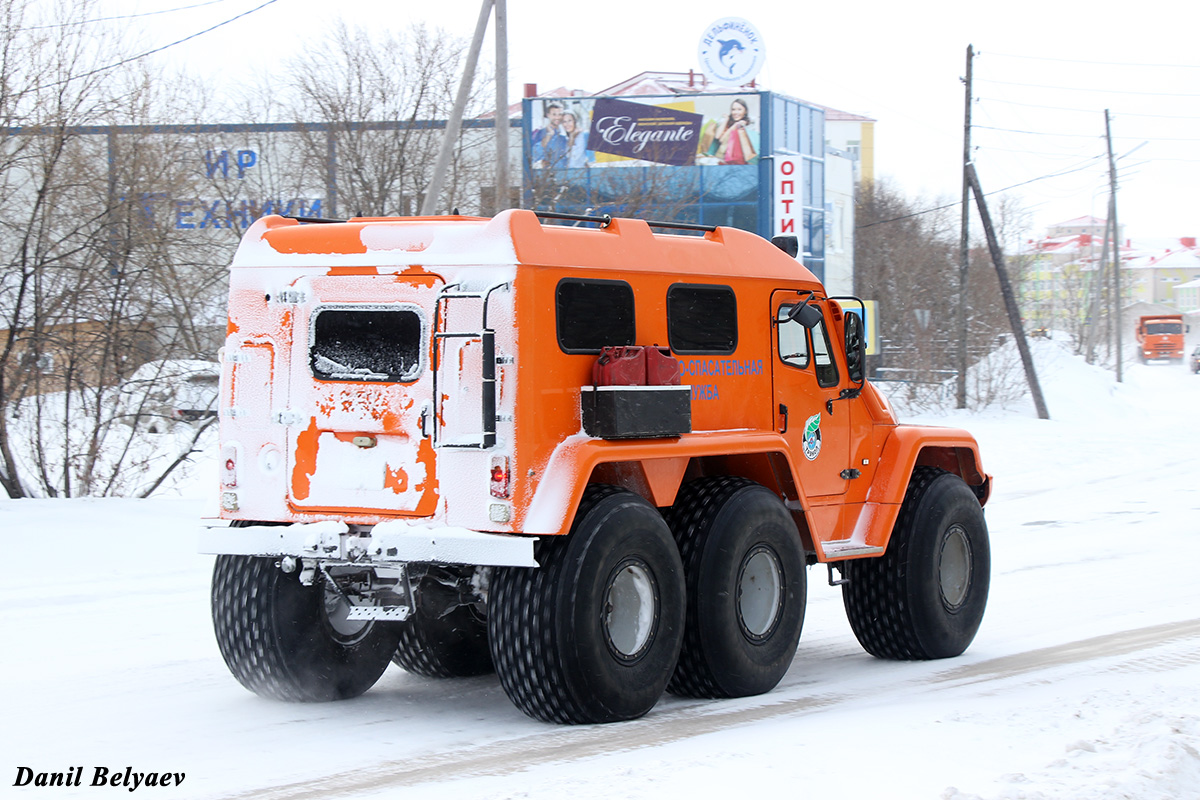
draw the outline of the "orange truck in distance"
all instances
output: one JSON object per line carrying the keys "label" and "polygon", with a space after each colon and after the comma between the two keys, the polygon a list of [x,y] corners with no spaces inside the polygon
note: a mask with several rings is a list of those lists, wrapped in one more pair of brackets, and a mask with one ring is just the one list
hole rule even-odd
{"label": "orange truck in distance", "polygon": [[1184,357],[1185,345],[1184,339],[1185,327],[1182,314],[1155,314],[1140,316],[1136,332],[1136,340],[1138,344],[1140,360],[1144,363],[1151,360],[1167,359],[1182,362]]}
{"label": "orange truck in distance", "polygon": [[667,692],[705,698],[751,696],[774,689],[794,659],[805,614],[808,567],[825,564],[860,644],[878,658],[906,660],[957,656],[970,644],[985,613],[991,556],[983,510],[991,486],[975,439],[963,429],[899,425],[886,400],[866,379],[862,301],[829,297],[816,277],[795,259],[795,238],[770,242],[739,229],[509,210],[490,219],[455,216],[317,222],[266,216],[248,229],[232,263],[228,332],[221,359],[220,517],[201,535],[202,552],[216,554],[211,611],[221,654],[238,682],[260,695],[299,702],[341,699],[367,692],[390,663],[426,676],[455,677],[494,671],[514,705],[535,719],[563,723],[609,722],[640,717]]}

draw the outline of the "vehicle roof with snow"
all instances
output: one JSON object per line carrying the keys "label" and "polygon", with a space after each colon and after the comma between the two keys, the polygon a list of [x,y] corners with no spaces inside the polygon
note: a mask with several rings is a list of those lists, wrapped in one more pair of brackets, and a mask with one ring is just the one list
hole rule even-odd
{"label": "vehicle roof with snow", "polygon": [[490,219],[471,217],[356,218],[343,222],[304,225],[294,219],[272,216],[261,218],[246,233],[233,261],[232,267],[374,267],[380,270],[421,266],[451,266],[526,265],[581,268],[619,268],[631,272],[670,272],[683,274],[761,278],[818,283],[816,277],[799,262],[759,236],[736,228],[716,227],[702,235],[656,234],[645,220],[615,219],[602,228],[541,224],[535,211],[510,209]]}

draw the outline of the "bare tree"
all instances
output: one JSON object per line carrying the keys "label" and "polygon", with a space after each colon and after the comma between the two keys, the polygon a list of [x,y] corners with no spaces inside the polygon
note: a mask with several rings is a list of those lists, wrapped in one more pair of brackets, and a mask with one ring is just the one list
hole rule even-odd
{"label": "bare tree", "polygon": [[[419,208],[437,153],[443,130],[428,123],[448,119],[466,55],[467,42],[417,23],[399,34],[369,32],[338,25],[320,45],[294,60],[283,112],[296,121],[321,123],[322,129],[303,133],[289,173],[312,176],[325,186],[327,171],[334,168],[337,213],[375,216],[412,214]],[[491,133],[467,126],[457,141],[446,188],[447,210],[458,207],[473,210],[478,208],[481,184],[491,178]],[[489,108],[488,83],[480,82],[470,97],[465,117],[477,117]]]}
{"label": "bare tree", "polygon": [[[883,351],[877,366],[877,376],[905,380],[914,405],[939,406],[952,399],[945,392],[945,381],[953,376],[956,368],[957,324],[955,311],[960,303],[958,275],[958,215],[952,204],[939,201],[912,201],[884,180],[861,187],[856,209],[855,266],[855,291],[859,296],[879,301],[879,322]],[[975,245],[970,252],[967,306],[969,362],[979,367],[970,390],[976,402],[1000,398],[1008,392],[996,382],[1008,383],[1007,371],[982,363],[1008,337],[1008,325],[995,273],[985,248]]]}
{"label": "bare tree", "polygon": [[168,83],[124,62],[121,45],[112,30],[88,22],[95,13],[91,3],[64,3],[44,19],[28,16],[33,4],[11,0],[0,7],[8,22],[0,36],[0,84],[8,94],[0,100],[8,126],[0,166],[4,196],[0,200],[0,248],[5,260],[0,302],[0,483],[11,497],[127,493],[156,482],[196,445],[205,425],[189,429],[177,451],[165,452],[161,440],[149,446],[138,427],[119,424],[129,405],[120,402],[120,382],[149,356],[186,349],[186,313],[171,314],[171,273],[183,264],[169,228],[155,223],[152,198],[172,196],[179,171],[168,146],[97,134],[96,126],[145,121],[158,105],[156,88]]}

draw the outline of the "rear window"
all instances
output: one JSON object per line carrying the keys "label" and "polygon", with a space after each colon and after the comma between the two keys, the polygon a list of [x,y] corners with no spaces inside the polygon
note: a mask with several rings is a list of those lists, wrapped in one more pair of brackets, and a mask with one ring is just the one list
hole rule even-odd
{"label": "rear window", "polygon": [[737,309],[736,296],[731,288],[726,286],[676,284],[670,287],[667,297],[668,332],[671,351],[683,354],[732,354],[737,347]]}
{"label": "rear window", "polygon": [[634,296],[631,286],[625,281],[569,279],[559,281],[556,291],[556,321],[559,347],[566,353],[599,353],[603,346],[633,345],[635,337]]}
{"label": "rear window", "polygon": [[310,356],[311,369],[316,377],[324,380],[402,382],[415,380],[422,371],[423,320],[417,308],[324,307],[318,310],[313,317]]}

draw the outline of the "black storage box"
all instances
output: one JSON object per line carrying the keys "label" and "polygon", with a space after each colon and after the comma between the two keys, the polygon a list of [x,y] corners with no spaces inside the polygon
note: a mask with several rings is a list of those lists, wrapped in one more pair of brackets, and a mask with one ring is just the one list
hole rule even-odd
{"label": "black storage box", "polygon": [[581,390],[581,414],[584,432],[590,436],[606,439],[672,437],[691,432],[691,386],[584,386]]}

